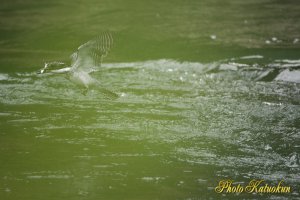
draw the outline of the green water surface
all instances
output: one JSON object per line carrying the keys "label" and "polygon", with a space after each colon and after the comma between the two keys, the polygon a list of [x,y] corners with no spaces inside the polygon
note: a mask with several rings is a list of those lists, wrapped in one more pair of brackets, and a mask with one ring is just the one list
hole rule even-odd
{"label": "green water surface", "polygon": [[[227,1],[215,0],[51,0],[2,0],[0,6],[0,200],[91,199],[300,199],[300,20],[300,2],[296,0],[231,0]],[[90,88],[86,94],[63,74],[36,74],[38,70],[44,66],[44,62],[55,61],[69,62],[69,57],[80,45],[104,31],[110,31],[114,39],[114,45],[101,67],[90,75],[101,84]],[[216,194],[215,187],[223,179],[230,179],[245,186],[253,179],[264,179],[269,185],[276,185],[281,180],[292,189],[289,194],[226,193]],[[116,93],[118,98],[108,98],[100,87]]]}

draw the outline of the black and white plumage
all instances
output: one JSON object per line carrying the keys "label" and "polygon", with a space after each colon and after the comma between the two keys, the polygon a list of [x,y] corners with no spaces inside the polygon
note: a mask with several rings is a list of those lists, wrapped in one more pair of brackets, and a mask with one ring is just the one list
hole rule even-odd
{"label": "black and white plumage", "polygon": [[83,85],[87,90],[90,85],[94,85],[99,82],[90,76],[90,73],[97,70],[98,67],[100,67],[103,59],[109,52],[113,45],[113,38],[110,32],[104,32],[102,34],[78,47],[77,51],[70,55],[71,60],[71,64],[69,66],[62,62],[53,62],[45,63],[45,66],[38,72],[41,74],[47,73],[54,74],[62,73],[67,74],[70,80],[80,85]]}
{"label": "black and white plumage", "polygon": [[77,70],[84,71],[88,72],[91,68],[100,66],[104,57],[107,55],[113,44],[113,40],[112,35],[108,32],[104,32],[104,33],[100,35],[94,39],[87,42],[79,47],[78,47],[77,51],[72,54],[71,57],[72,63],[71,61],[71,66],[72,70],[76,71]]}

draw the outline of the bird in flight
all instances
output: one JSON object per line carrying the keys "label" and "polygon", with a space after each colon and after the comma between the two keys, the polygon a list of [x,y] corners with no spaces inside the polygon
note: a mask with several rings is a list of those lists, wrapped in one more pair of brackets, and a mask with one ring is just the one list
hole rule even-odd
{"label": "bird in flight", "polygon": [[[86,94],[88,90],[91,85],[95,85],[99,82],[90,76],[90,73],[97,70],[100,67],[104,57],[108,54],[113,45],[113,38],[110,32],[104,32],[102,34],[78,47],[77,51],[71,54],[70,59],[71,57],[71,65],[69,66],[62,62],[51,62],[45,63],[44,67],[37,73],[42,74],[47,73],[54,74],[63,73],[68,74],[68,77],[71,81],[83,86],[85,88],[83,93]],[[101,89],[103,93],[111,97],[117,96],[118,95],[99,86],[98,89]]]}

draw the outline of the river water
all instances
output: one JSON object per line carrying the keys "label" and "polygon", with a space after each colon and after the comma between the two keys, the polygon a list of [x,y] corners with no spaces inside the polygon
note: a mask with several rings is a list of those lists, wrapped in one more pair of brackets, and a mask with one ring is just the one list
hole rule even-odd
{"label": "river water", "polygon": [[[300,185],[300,43],[299,14],[300,4],[296,1],[246,1],[232,0],[227,3],[219,0],[209,1],[140,1],[130,0],[125,2],[116,0],[110,1],[31,1],[25,2],[19,1],[5,1],[0,7],[0,163],[0,199],[200,199],[300,199],[299,189]],[[48,61],[68,61],[69,56],[77,47],[106,30],[112,31],[114,39],[114,46],[102,65],[89,75],[99,82],[85,93],[83,88],[75,84],[64,74],[40,74],[36,73]],[[228,179],[245,186],[253,179],[262,180],[271,185],[276,185],[281,180],[292,189],[289,194],[230,193],[216,193],[215,188],[221,180]],[[113,98],[104,91],[111,91],[119,96]]]}

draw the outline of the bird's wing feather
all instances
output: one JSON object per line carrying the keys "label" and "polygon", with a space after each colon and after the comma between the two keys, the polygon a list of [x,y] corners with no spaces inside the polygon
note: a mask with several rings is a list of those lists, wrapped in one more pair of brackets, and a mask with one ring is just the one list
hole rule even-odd
{"label": "bird's wing feather", "polygon": [[103,58],[107,55],[113,44],[113,40],[112,36],[109,32],[105,32],[100,35],[94,39],[87,42],[79,47],[77,51],[71,55],[72,65],[72,69],[75,70],[79,70],[88,71],[92,68],[96,66],[100,66]]}

